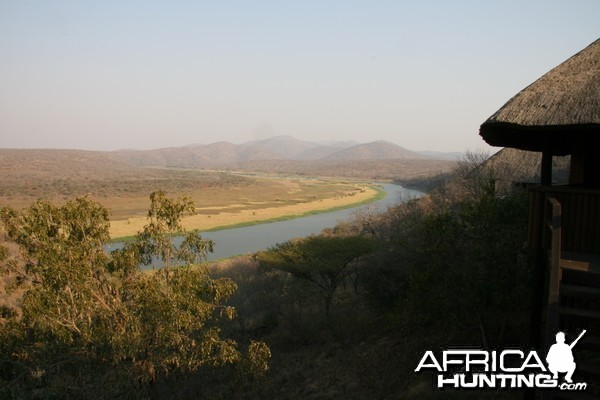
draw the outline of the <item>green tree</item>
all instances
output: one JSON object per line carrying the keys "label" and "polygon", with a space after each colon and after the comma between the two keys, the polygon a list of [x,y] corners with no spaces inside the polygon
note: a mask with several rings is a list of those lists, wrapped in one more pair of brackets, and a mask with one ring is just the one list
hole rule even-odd
{"label": "green tree", "polygon": [[[182,217],[195,214],[195,205],[189,197],[183,197],[176,199],[168,198],[163,191],[155,191],[150,196],[151,205],[147,215],[148,222],[136,237],[136,245],[143,264],[151,265],[155,256],[160,258],[163,262],[166,275],[169,275],[171,263],[175,260],[186,261],[189,265],[204,258],[207,252],[213,252],[214,242],[202,239],[198,231],[186,232],[182,224]],[[173,238],[177,234],[184,236],[181,246],[175,246]]]}
{"label": "green tree", "polygon": [[374,250],[375,242],[363,236],[321,236],[313,236],[300,240],[281,243],[266,251],[257,253],[256,258],[263,267],[278,269],[287,272],[312,284],[322,293],[326,314],[329,315],[331,303],[338,288],[349,276],[355,272],[362,258]]}
{"label": "green tree", "polygon": [[9,237],[20,246],[25,262],[26,278],[34,284],[23,299],[23,321],[34,328],[38,328],[67,342],[77,339],[90,338],[92,327],[92,316],[99,316],[98,311],[111,295],[111,283],[103,274],[108,257],[103,250],[103,246],[109,239],[108,230],[109,226],[107,210],[86,198],[79,198],[58,208],[45,201],[35,202],[27,212],[22,213],[6,208],[2,210],[1,218]]}
{"label": "green tree", "polygon": [[[204,368],[210,371],[224,365],[246,365],[250,371],[264,373],[270,354],[265,344],[251,344],[247,351],[241,351],[235,341],[222,337],[219,326],[222,320],[233,317],[234,309],[223,304],[238,287],[229,279],[211,279],[203,266],[188,265],[174,269],[169,276],[158,272],[142,272],[131,267],[143,254],[144,246],[134,245],[111,256],[106,254],[104,247],[108,241],[108,211],[88,198],[78,198],[58,207],[40,200],[24,211],[3,208],[0,217],[7,236],[19,246],[25,261],[25,277],[30,283],[23,297],[20,312],[0,316],[0,397],[29,398],[34,395],[51,398],[86,398],[145,397],[152,387],[138,384],[158,381],[169,376],[185,374]],[[191,239],[184,261],[191,262],[206,255],[206,247]],[[181,213],[170,215],[167,227],[177,228]]]}

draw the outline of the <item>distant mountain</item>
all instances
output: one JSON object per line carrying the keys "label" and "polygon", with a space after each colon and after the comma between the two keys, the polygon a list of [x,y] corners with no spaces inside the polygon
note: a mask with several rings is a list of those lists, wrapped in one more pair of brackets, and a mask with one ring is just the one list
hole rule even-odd
{"label": "distant mountain", "polygon": [[[247,142],[238,146],[246,153],[271,154],[278,159],[297,159],[302,154],[313,149],[320,146],[315,143],[299,140],[290,136],[278,136],[267,139],[256,141]],[[266,157],[259,157],[262,159],[269,159]]]}
{"label": "distant mountain", "polygon": [[195,153],[202,157],[203,164],[210,164],[214,165],[221,164],[229,164],[244,161],[268,159],[281,159],[282,157],[266,148],[262,148],[258,147],[254,148],[248,148],[242,145],[237,145],[227,142],[217,142],[204,146],[195,148]]}
{"label": "distant mountain", "polygon": [[345,148],[355,146],[361,144],[360,142],[354,141],[318,141],[320,142],[315,142],[321,145],[341,148]]}
{"label": "distant mountain", "polygon": [[[305,141],[299,140],[290,136],[282,136],[284,135],[258,141],[252,141],[239,145],[245,153],[267,154],[271,153],[273,157],[264,156],[258,157],[253,157],[254,160],[282,159],[289,160],[310,160],[321,159],[338,151],[359,144],[351,141],[339,142],[332,142],[322,143]],[[241,161],[247,161],[252,158],[244,157]]]}
{"label": "distant mountain", "polygon": [[356,145],[336,152],[324,158],[334,160],[378,160],[401,159],[414,159],[429,158],[418,154],[388,141],[377,141],[369,143]]}
{"label": "distant mountain", "polygon": [[223,141],[219,141],[208,145],[202,146],[195,146],[194,150],[197,155],[207,162],[211,160],[216,159],[220,160],[225,163],[232,163],[237,161],[238,155],[238,147],[231,143]]}
{"label": "distant mountain", "polygon": [[120,150],[111,152],[113,156],[117,157],[130,164],[138,166],[156,166],[197,167],[209,163],[212,159],[212,155],[209,159],[195,148],[185,147],[172,147],[152,150]]}
{"label": "distant mountain", "polygon": [[457,161],[463,158],[465,153],[461,152],[450,152],[428,151],[417,151],[416,153],[433,159],[444,160]]}
{"label": "distant mountain", "polygon": [[234,144],[222,141],[209,144],[197,144],[180,147],[176,147],[142,151],[138,150],[120,150],[111,153],[127,163],[139,166],[163,166],[198,168],[206,168],[228,166],[254,161],[285,160],[366,160],[421,159],[448,159],[446,158],[430,157],[421,153],[414,152],[387,141],[378,141],[362,144],[350,141],[330,142],[312,142],[299,140],[290,136],[278,136],[267,139],[252,141],[240,144]]}

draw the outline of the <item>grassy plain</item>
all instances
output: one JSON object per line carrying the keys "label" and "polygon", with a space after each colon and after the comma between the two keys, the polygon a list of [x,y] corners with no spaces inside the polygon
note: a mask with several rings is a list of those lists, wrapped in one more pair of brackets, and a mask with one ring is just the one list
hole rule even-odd
{"label": "grassy plain", "polygon": [[29,149],[0,149],[0,207],[9,206],[16,208],[25,208],[39,198],[59,204],[73,197],[87,195],[111,210],[111,237],[116,238],[132,236],[143,226],[149,203],[149,194],[161,189],[171,196],[190,196],[196,204],[198,215],[185,219],[185,227],[209,230],[227,226],[249,224],[345,207],[374,200],[380,193],[357,180],[364,182],[381,181],[404,181],[416,178],[429,177],[448,171],[455,163],[449,161],[435,160],[273,161],[254,162],[228,171],[158,167],[140,167],[129,164],[110,153],[77,150]]}
{"label": "grassy plain", "polygon": [[149,196],[153,191],[162,190],[172,197],[189,196],[195,201],[198,215],[184,219],[185,228],[207,230],[234,225],[256,223],[260,221],[284,218],[353,205],[375,199],[379,192],[369,186],[346,179],[328,179],[294,178],[287,176],[262,173],[253,174],[193,169],[136,167],[112,158],[105,153],[74,150],[26,150],[0,149],[0,207],[7,206],[19,209],[31,205],[36,199],[43,199],[58,204],[78,196],[89,196],[111,211],[111,238],[120,238],[135,235],[146,222],[146,214],[150,204]]}
{"label": "grassy plain", "polygon": [[[214,188],[185,194],[192,198],[196,205],[196,215],[184,218],[183,223],[186,229],[214,230],[220,228],[243,225],[292,217],[368,202],[379,197],[379,192],[374,188],[362,183],[342,182],[308,179],[289,178],[255,177],[252,183],[241,186],[235,186],[224,188]],[[112,210],[111,238],[121,238],[131,236],[140,230],[146,222],[145,212],[149,205],[149,198],[140,199],[106,199],[104,204]]]}

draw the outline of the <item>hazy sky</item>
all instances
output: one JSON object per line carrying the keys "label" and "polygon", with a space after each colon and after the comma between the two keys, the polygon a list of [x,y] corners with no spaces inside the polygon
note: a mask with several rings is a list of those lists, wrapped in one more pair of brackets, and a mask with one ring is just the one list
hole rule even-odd
{"label": "hazy sky", "polygon": [[526,85],[600,37],[600,0],[404,1],[305,0],[251,1],[221,0],[172,1],[0,0],[0,147],[71,148],[105,150],[125,148],[147,149],[226,140],[235,143],[278,135],[289,135],[309,141],[342,140],[369,141],[385,139],[412,150],[456,151],[490,149],[478,135],[479,125]]}

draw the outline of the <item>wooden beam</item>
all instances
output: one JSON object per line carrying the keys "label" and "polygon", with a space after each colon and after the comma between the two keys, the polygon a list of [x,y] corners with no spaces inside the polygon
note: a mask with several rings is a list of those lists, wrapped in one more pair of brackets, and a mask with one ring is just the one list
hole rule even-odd
{"label": "wooden beam", "polygon": [[541,172],[541,185],[548,186],[552,185],[552,153],[546,148],[542,151]]}

